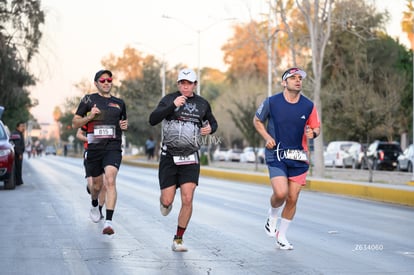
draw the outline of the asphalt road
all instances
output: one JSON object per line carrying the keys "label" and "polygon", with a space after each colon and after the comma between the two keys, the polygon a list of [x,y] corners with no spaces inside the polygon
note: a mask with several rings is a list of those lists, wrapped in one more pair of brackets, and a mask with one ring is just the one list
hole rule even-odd
{"label": "asphalt road", "polygon": [[24,161],[24,185],[12,190],[0,190],[0,274],[224,274],[414,274],[414,213],[413,208],[306,191],[301,193],[295,220],[291,225],[288,237],[295,247],[293,251],[283,251],[276,248],[275,240],[266,236],[263,227],[266,216],[270,191],[269,186],[243,183],[203,177],[196,191],[193,216],[184,239],[189,251],[185,253],[173,253],[170,248],[176,225],[176,220],[180,204],[178,195],[171,213],[167,218],[160,215],[158,202],[159,194],[157,170],[123,165],[118,176],[118,202],[114,217],[115,236],[109,237],[101,235],[102,223],[94,224],[87,218],[90,202],[86,192],[81,159],[48,156]]}

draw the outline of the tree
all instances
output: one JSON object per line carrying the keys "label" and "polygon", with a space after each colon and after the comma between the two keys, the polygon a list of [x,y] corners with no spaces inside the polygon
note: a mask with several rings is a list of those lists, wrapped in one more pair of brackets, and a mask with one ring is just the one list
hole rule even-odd
{"label": "tree", "polygon": [[[65,112],[67,113],[63,113],[59,119],[59,124],[61,128],[60,131],[60,140],[61,140],[65,142],[69,142],[69,138],[70,136],[75,137],[76,135],[77,129],[73,129],[72,126],[73,113],[69,112]],[[74,139],[74,144],[75,152],[77,152],[77,147],[83,148],[80,146],[78,146],[83,144],[83,142],[77,139]]]}
{"label": "tree", "polygon": [[311,53],[309,49],[309,31],[301,11],[295,6],[295,0],[286,0],[284,1],[275,1],[275,20],[278,21],[278,15],[280,18],[278,25],[279,32],[277,36],[279,44],[277,48],[277,53],[282,63],[290,64],[289,67],[298,66],[298,64],[304,64],[299,67],[302,67],[310,62]]}
{"label": "tree", "polygon": [[[412,0],[407,0],[407,11],[403,11],[403,18],[401,24],[403,32],[406,33],[411,45],[411,62],[406,62],[411,64],[411,72],[412,80],[409,87],[407,87],[407,93],[403,97],[403,106],[408,107],[403,109],[410,111],[405,113],[408,115],[405,117],[412,117],[414,105],[413,107],[413,101],[414,81],[414,6]],[[414,142],[414,125],[411,123],[414,123],[413,119],[410,119],[411,125],[411,133],[413,133],[412,142]]]}
{"label": "tree", "polygon": [[[60,133],[60,140],[68,142],[68,136],[76,136],[77,129],[72,129],[72,120],[81,99],[84,95],[96,92],[96,89],[91,81],[86,79],[84,79],[74,85],[77,90],[80,91],[80,95],[72,97],[66,98],[63,109],[62,111],[59,106],[55,106],[54,112],[53,116],[55,121],[58,121],[62,127],[61,126]],[[76,139],[74,141],[75,151],[78,145],[82,145],[82,142]]]}
{"label": "tree", "polygon": [[[388,14],[377,12],[374,6],[368,5],[363,1],[349,0],[335,1],[334,7],[331,1],[276,1],[274,6],[277,16],[277,46],[274,50],[282,64],[301,65],[310,69],[309,77],[310,81],[305,81],[303,92],[313,98],[323,122],[323,135],[314,141],[317,152],[316,158],[316,174],[323,174],[323,145],[326,133],[328,138],[348,138],[362,142],[377,137],[393,140],[407,128],[407,118],[411,109],[412,96],[407,91],[410,84],[407,80],[407,72],[412,72],[408,61],[412,60],[399,43],[384,34],[384,27]],[[228,118],[222,109],[232,108],[229,102],[244,99],[230,97],[226,90],[234,91],[243,98],[247,96],[247,91],[241,87],[249,81],[262,85],[265,73],[261,70],[259,79],[248,78],[252,75],[251,64],[241,64],[253,49],[248,47],[254,47],[264,51],[262,35],[266,30],[267,22],[255,23],[256,31],[246,27],[239,29],[224,49],[228,63],[233,70],[228,70],[233,87],[229,87],[220,95],[215,103],[221,125],[225,125],[225,133],[220,132],[229,145],[242,133],[227,122]],[[265,60],[266,56],[263,54],[253,57]],[[265,63],[251,58],[253,64]],[[237,78],[233,75],[244,76]],[[236,105],[233,111],[238,109]]]}
{"label": "tree", "polygon": [[201,78],[201,83],[203,83],[202,88],[201,86],[202,92],[202,96],[210,102],[213,102],[220,96],[221,92],[225,90],[227,84],[226,81],[226,74],[216,69],[206,67],[202,69],[201,74],[202,80]]}
{"label": "tree", "polygon": [[408,127],[406,119],[407,114],[406,111],[412,108],[405,109],[401,108],[407,103],[403,101],[407,95],[407,90],[411,95],[411,90],[407,89],[410,85],[410,76],[408,73],[406,64],[409,59],[409,54],[405,48],[397,41],[388,36],[380,34],[378,39],[367,42],[367,59],[372,68],[373,77],[372,78],[374,86],[374,92],[379,95],[381,100],[379,105],[382,106],[382,113],[384,118],[381,124],[374,128],[378,131],[377,136],[384,137],[389,141],[399,140],[401,133],[407,133]]}
{"label": "tree", "polygon": [[[231,114],[241,117],[246,115],[250,118],[249,121],[251,130],[255,130],[252,124],[253,117],[258,106],[256,103],[261,102],[267,95],[266,88],[266,84],[257,80],[257,79],[242,78],[232,85],[224,85],[217,99],[211,103],[212,105],[213,112],[219,124],[219,127],[215,135],[219,136],[222,143],[220,147],[236,147],[241,148],[245,145],[250,143],[250,141],[246,139],[242,132],[234,122]],[[256,104],[256,108],[249,109],[247,114],[242,113],[248,108],[244,108],[247,106],[251,107],[251,104]],[[240,110],[240,106],[243,106],[243,110]]]}
{"label": "tree", "polygon": [[[312,63],[312,73],[313,77],[312,81],[313,99],[321,120],[323,120],[322,115],[321,90],[322,72],[325,49],[329,39],[331,30],[331,22],[332,0],[323,0],[325,1],[314,0],[313,5],[307,0],[300,1],[296,0],[296,3],[303,17],[309,32],[309,44],[311,48]],[[313,171],[315,176],[324,176],[323,141],[323,131],[322,129],[320,136],[314,141],[315,151],[315,167]]]}
{"label": "tree", "polygon": [[225,45],[221,46],[224,53],[224,63],[230,66],[227,72],[229,80],[234,83],[241,78],[254,78],[263,81],[266,79],[267,65],[267,57],[264,42],[260,33],[267,31],[265,23],[259,23],[255,21],[251,21],[251,22],[234,26],[234,34]]}
{"label": "tree", "polygon": [[109,54],[108,56],[103,58],[102,63],[103,67],[112,71],[112,72],[118,81],[125,80],[130,80],[140,78],[142,79],[143,75],[143,70],[146,62],[145,58],[142,53],[133,47],[127,46],[123,51],[122,55],[118,57],[113,54]]}
{"label": "tree", "polygon": [[[134,144],[145,144],[146,139],[150,136],[156,137],[160,137],[160,127],[153,127],[149,125],[148,118],[149,114],[155,107],[161,97],[160,63],[153,59],[148,59],[142,72],[142,77],[123,81],[123,82],[119,89],[119,95],[126,103],[129,125],[128,131],[126,132],[127,140]],[[160,140],[158,140],[158,145]]]}
{"label": "tree", "polygon": [[27,121],[30,117],[29,109],[35,105],[30,98],[26,87],[35,84],[35,79],[27,70],[27,64],[37,52],[42,34],[39,26],[44,23],[44,14],[40,6],[40,1],[31,0],[11,1],[4,0],[0,2],[0,67],[2,71],[0,75],[0,101],[6,110],[3,117],[5,123],[11,125],[15,125],[17,121]]}
{"label": "tree", "polygon": [[326,140],[347,139],[368,143],[374,139],[382,139],[395,140],[400,133],[406,132],[407,127],[406,114],[402,107],[406,102],[405,98],[407,83],[406,65],[407,61],[407,51],[396,41],[385,35],[382,31],[387,14],[377,12],[373,6],[367,6],[364,2],[349,0],[336,3],[333,13],[333,22],[330,42],[326,50],[322,95],[324,132]]}
{"label": "tree", "polygon": [[262,139],[261,137],[254,127],[252,127],[252,114],[256,114],[255,113],[258,107],[257,102],[256,103],[258,96],[256,95],[252,96],[248,96],[247,101],[242,103],[241,101],[235,101],[234,104],[237,108],[237,111],[232,110],[228,110],[231,116],[233,122],[241,133],[249,145],[253,147],[256,159],[256,171],[258,167],[257,156],[257,149],[259,146]]}
{"label": "tree", "polygon": [[[291,64],[288,66],[295,66],[299,62],[303,64],[307,64],[309,56],[307,39],[308,35],[304,22],[297,19],[300,15],[297,9],[294,9],[292,0],[286,1],[276,1],[272,8],[274,12],[267,14],[267,20],[259,22],[253,20],[247,23],[234,25],[234,34],[222,48],[224,55],[224,61],[229,67],[227,74],[228,78],[232,84],[236,83],[238,79],[245,78],[257,79],[259,82],[273,80],[274,72],[280,69],[285,70],[286,64]],[[276,17],[272,18],[273,14],[279,14],[280,20]],[[268,1],[270,5],[274,1]],[[276,20],[275,24],[271,23]],[[286,6],[283,2],[287,2]]]}
{"label": "tree", "polygon": [[403,18],[401,22],[402,31],[405,32],[411,44],[411,50],[413,50],[414,52],[414,8],[413,1],[411,0],[406,0],[407,4],[407,11],[403,11]]}

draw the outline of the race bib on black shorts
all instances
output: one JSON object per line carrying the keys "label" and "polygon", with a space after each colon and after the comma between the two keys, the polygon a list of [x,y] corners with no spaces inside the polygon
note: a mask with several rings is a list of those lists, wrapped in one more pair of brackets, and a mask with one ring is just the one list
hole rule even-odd
{"label": "race bib on black shorts", "polygon": [[198,159],[198,155],[197,153],[193,153],[193,154],[186,156],[173,156],[173,160],[176,165],[183,165],[196,164],[199,162]]}

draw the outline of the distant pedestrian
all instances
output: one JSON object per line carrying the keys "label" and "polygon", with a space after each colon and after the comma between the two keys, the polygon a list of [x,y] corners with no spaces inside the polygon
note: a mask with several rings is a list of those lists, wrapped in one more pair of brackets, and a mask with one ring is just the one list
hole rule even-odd
{"label": "distant pedestrian", "polygon": [[147,140],[145,144],[147,157],[148,160],[153,160],[154,158],[155,142],[152,136],[150,136]]}
{"label": "distant pedestrian", "polygon": [[32,152],[32,146],[31,142],[28,142],[26,146],[26,149],[25,149],[29,159],[31,158]]}
{"label": "distant pedestrian", "polygon": [[15,171],[14,169],[16,185],[20,185],[24,184],[22,176],[22,170],[23,158],[25,150],[25,138],[24,140],[25,123],[23,122],[18,122],[15,129],[12,133],[11,135],[13,139],[15,155]]}
{"label": "distant pedestrian", "polygon": [[[273,193],[270,198],[270,207],[265,227],[266,233],[272,237],[276,237],[279,248],[284,250],[293,249],[293,245],[286,239],[286,232],[296,212],[296,206],[301,187],[305,185],[307,172],[309,168],[307,140],[316,138],[320,132],[320,122],[316,108],[311,100],[301,94],[303,80],[306,76],[306,72],[298,68],[291,68],[283,73],[282,78],[283,91],[267,98],[257,110],[253,120],[255,128],[265,141],[265,155]],[[277,225],[279,208],[284,205],[281,215],[280,226]]]}

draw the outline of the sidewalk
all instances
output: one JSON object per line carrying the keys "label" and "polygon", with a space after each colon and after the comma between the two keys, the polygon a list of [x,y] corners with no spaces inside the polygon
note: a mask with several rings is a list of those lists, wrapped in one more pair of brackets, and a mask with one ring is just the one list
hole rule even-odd
{"label": "sidewalk", "polygon": [[[378,178],[377,182],[371,182],[354,179],[366,177],[368,180],[368,171],[360,170],[345,169],[342,171],[326,171],[327,178],[318,178],[309,176],[305,188],[305,190],[344,195],[384,202],[394,203],[403,205],[414,206],[414,186],[408,184],[411,178],[410,173],[393,174],[392,178],[396,177],[399,183],[391,183],[392,180],[382,176],[380,171],[375,171],[374,179]],[[216,162],[208,166],[202,166],[200,174],[207,177],[222,178],[222,179],[269,185],[269,179],[266,166],[259,164],[256,172],[255,164]],[[127,164],[156,169],[158,168],[158,162],[154,161],[147,161],[146,159],[132,156],[124,156],[123,162]],[[338,178],[338,173],[346,178]]]}

